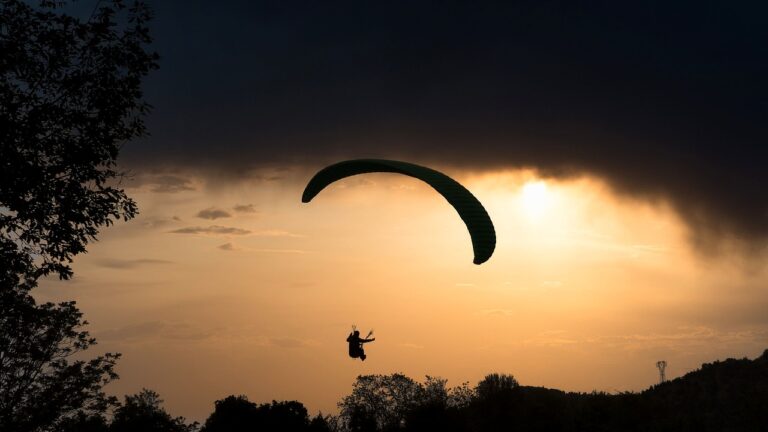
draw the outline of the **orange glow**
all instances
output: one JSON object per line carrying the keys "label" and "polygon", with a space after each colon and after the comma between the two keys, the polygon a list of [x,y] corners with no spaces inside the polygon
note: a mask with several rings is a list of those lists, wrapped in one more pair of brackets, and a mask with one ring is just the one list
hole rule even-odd
{"label": "orange glow", "polygon": [[[138,219],[107,229],[75,264],[76,278],[71,282],[47,281],[38,293],[42,300],[76,298],[103,350],[123,352],[119,380],[108,389],[119,395],[149,386],[163,395],[171,412],[201,421],[211,411],[213,401],[231,394],[246,394],[254,402],[297,398],[314,411],[333,412],[358,374],[402,372],[419,380],[426,374],[448,378],[449,384],[474,383],[490,372],[512,373],[523,384],[573,390],[638,390],[656,382],[656,360],[667,359],[669,377],[675,377],[715,357],[759,355],[768,336],[749,316],[762,317],[768,298],[764,291],[765,273],[744,275],[715,266],[704,269],[685,243],[685,228],[667,208],[617,198],[599,180],[587,177],[565,181],[537,178],[532,172],[512,171],[466,175],[449,172],[474,193],[486,207],[497,229],[497,250],[488,262],[480,266],[472,265],[472,248],[465,226],[451,206],[426,185],[407,177],[383,174],[353,177],[335,184],[310,204],[300,203],[305,175],[287,173],[281,182],[246,182],[205,189],[202,179],[193,179],[198,189],[165,195],[142,189],[130,190],[143,211]],[[376,342],[366,347],[369,359],[364,363],[347,358],[345,339],[351,324],[376,329]],[[210,220],[196,216],[201,209],[220,208],[231,216]],[[719,294],[726,286],[733,295],[725,304]],[[744,319],[731,321],[725,318],[735,311]]]}
{"label": "orange glow", "polygon": [[552,197],[547,188],[547,184],[543,181],[530,181],[523,185],[521,192],[521,204],[527,216],[533,220],[538,220],[551,206]]}

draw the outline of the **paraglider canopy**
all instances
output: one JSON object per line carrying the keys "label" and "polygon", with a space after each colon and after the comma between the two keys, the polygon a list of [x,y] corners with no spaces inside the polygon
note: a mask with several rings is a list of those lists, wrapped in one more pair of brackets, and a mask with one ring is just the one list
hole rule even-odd
{"label": "paraglider canopy", "polygon": [[494,251],[496,240],[494,227],[489,216],[479,200],[460,184],[444,174],[429,168],[405,162],[388,160],[372,159],[359,159],[340,162],[329,166],[316,173],[306,186],[302,196],[302,202],[308,203],[327,186],[336,181],[348,177],[361,174],[379,172],[386,172],[402,174],[424,181],[444,197],[455,209],[466,225],[471,237],[474,254],[474,263],[478,265],[488,260]]}

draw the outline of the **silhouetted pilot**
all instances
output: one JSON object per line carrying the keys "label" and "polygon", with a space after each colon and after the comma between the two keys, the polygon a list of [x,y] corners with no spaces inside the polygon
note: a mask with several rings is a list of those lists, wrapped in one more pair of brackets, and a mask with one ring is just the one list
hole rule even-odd
{"label": "silhouetted pilot", "polygon": [[360,358],[363,362],[366,358],[363,348],[363,344],[374,341],[375,338],[368,339],[364,339],[360,337],[360,332],[356,330],[348,336],[347,341],[349,344],[349,356],[353,358]]}

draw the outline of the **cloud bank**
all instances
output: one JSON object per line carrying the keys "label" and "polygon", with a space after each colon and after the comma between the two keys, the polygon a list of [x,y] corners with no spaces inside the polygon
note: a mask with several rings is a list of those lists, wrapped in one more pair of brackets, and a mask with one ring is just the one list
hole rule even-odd
{"label": "cloud bank", "polygon": [[[498,3],[400,4],[351,1],[338,6],[308,2],[235,2],[226,8],[213,4],[182,8],[175,1],[157,4],[158,21],[173,16],[176,27],[158,30],[158,50],[164,54],[160,70],[148,81],[147,96],[157,109],[148,122],[154,137],[126,151],[127,160],[135,166],[171,166],[196,169],[236,178],[254,168],[299,165],[311,170],[340,159],[363,157],[400,158],[423,164],[477,170],[526,167],[557,178],[587,174],[603,178],[621,195],[669,203],[691,228],[693,242],[706,251],[727,238],[762,248],[768,243],[768,200],[762,188],[768,183],[768,103],[768,47],[768,28],[762,21],[768,12],[768,4],[680,2],[562,2],[547,0]],[[158,188],[182,189],[188,186],[167,181]],[[280,181],[279,173],[268,178]]]}

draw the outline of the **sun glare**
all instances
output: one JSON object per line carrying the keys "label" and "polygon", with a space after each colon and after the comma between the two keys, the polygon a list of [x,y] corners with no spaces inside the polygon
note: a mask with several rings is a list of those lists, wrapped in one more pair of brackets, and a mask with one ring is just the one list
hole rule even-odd
{"label": "sun glare", "polygon": [[544,181],[530,181],[523,185],[521,193],[521,204],[526,214],[533,220],[540,218],[551,204],[551,198],[548,190],[547,185]]}

